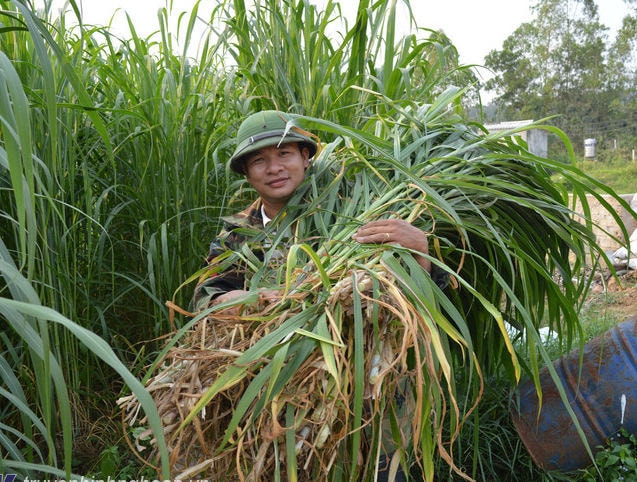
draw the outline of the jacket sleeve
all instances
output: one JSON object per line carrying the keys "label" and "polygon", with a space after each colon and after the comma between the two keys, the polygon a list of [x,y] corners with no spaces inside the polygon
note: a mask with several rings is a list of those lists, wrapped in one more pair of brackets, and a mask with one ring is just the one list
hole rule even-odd
{"label": "jacket sleeve", "polygon": [[[191,312],[199,312],[209,308],[211,303],[217,296],[230,291],[245,288],[245,273],[237,264],[219,273],[204,273],[200,278],[195,288],[193,296],[189,307]],[[203,267],[209,266],[215,259],[226,251],[221,241],[221,236],[211,243],[209,253]]]}
{"label": "jacket sleeve", "polygon": [[[203,267],[209,266],[214,263],[215,258],[229,251],[241,250],[241,248],[250,238],[263,229],[263,220],[261,214],[261,202],[258,198],[253,204],[243,211],[234,215],[222,218],[224,222],[224,228],[210,245],[209,252]],[[190,312],[197,312],[207,309],[215,298],[224,293],[234,290],[241,290],[246,288],[246,267],[243,263],[237,262],[235,264],[220,272],[215,273],[211,271],[202,275],[194,291],[194,295],[190,304]]]}

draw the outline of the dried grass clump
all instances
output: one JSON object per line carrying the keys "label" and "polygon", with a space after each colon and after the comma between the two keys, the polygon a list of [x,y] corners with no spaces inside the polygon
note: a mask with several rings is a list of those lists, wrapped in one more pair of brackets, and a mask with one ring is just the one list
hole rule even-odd
{"label": "dried grass clump", "polygon": [[[324,480],[336,464],[356,470],[375,464],[380,452],[394,452],[395,447],[382,447],[382,429],[389,430],[389,419],[393,418],[401,439],[395,446],[406,447],[412,434],[420,434],[421,423],[419,408],[430,394],[421,389],[438,376],[427,324],[396,287],[395,280],[385,272],[352,271],[331,286],[325,302],[316,305],[318,289],[308,290],[293,297],[287,296],[258,312],[232,317],[212,313],[195,324],[180,343],[168,352],[162,365],[147,384],[164,423],[164,433],[171,452],[171,474],[180,479],[197,476],[214,479],[223,473],[223,480],[267,481],[277,471],[284,476],[288,470],[297,470],[298,480]],[[139,406],[134,396],[119,400],[130,427],[145,427],[146,418],[138,419]],[[317,312],[308,322],[288,331],[276,331],[307,309]],[[247,354],[270,335],[277,335],[276,344],[257,357],[246,360]],[[363,343],[364,383],[357,386],[357,339]],[[397,403],[406,394],[408,418],[397,423]],[[135,431],[137,450],[154,450],[143,448],[150,429]],[[191,416],[198,403],[210,396],[212,386],[214,393],[197,415]],[[363,313],[365,320],[356,334],[356,312]],[[316,318],[321,318],[325,331],[320,331]],[[440,403],[424,403],[433,411]],[[415,364],[408,368],[408,350]],[[405,384],[419,389],[403,391]],[[428,372],[430,382],[425,384],[423,378]]]}

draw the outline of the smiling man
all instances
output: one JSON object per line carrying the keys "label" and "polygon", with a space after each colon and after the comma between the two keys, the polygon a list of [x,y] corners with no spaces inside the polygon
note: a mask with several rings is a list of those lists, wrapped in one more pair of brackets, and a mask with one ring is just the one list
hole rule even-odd
{"label": "smiling man", "polygon": [[[283,209],[303,180],[311,158],[315,155],[318,145],[314,139],[294,129],[286,129],[289,118],[286,114],[276,111],[262,111],[247,117],[241,125],[236,136],[236,148],[229,161],[232,170],[243,175],[259,195],[258,199],[245,210],[232,216],[223,217],[224,229],[211,244],[207,259],[208,264],[218,256],[230,249],[238,251],[247,240],[240,232],[246,228],[260,231]],[[225,302],[247,293],[247,281],[243,269],[237,265],[223,272],[210,277],[204,276],[196,287],[191,306],[198,312],[213,305]]]}
{"label": "smiling man", "polygon": [[[258,199],[244,211],[224,218],[224,229],[211,244],[206,264],[212,263],[216,258],[229,250],[245,252],[247,245],[258,258],[262,259],[266,246],[255,245],[255,239],[261,239],[264,229],[286,206],[307,175],[312,175],[308,168],[318,149],[318,144],[311,134],[288,124],[290,116],[281,112],[270,110],[256,113],[246,118],[239,128],[236,137],[236,148],[229,161],[231,169],[242,175],[258,194]],[[353,236],[354,240],[361,243],[395,243],[412,250],[417,261],[427,272],[432,273],[431,265],[426,256],[428,252],[428,234],[401,219],[381,219],[361,225]],[[201,311],[220,303],[230,301],[248,293],[249,285],[248,273],[239,262],[223,271],[204,275],[196,286],[191,308],[195,311]],[[261,300],[276,299],[281,295],[277,289],[266,289],[259,292]],[[242,309],[239,304],[223,310],[226,315],[239,315]],[[441,271],[442,276],[433,275],[441,289],[447,280],[445,273]],[[403,416],[409,416],[408,404],[401,402]],[[405,474],[400,470],[395,481],[405,480]],[[386,480],[388,470],[382,470],[379,480]],[[385,467],[387,458],[384,454],[381,466]]]}

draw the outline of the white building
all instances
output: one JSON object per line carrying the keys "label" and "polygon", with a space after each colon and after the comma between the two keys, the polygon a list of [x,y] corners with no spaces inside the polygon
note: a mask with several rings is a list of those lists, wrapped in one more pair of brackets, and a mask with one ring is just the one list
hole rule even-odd
{"label": "white building", "polygon": [[[516,132],[515,135],[520,137],[527,143],[529,151],[534,154],[541,157],[547,157],[548,153],[548,136],[546,131],[542,129],[531,128]],[[510,121],[493,124],[485,124],[484,127],[490,132],[497,132],[521,128],[529,125],[533,123],[533,120],[523,120],[521,121]]]}

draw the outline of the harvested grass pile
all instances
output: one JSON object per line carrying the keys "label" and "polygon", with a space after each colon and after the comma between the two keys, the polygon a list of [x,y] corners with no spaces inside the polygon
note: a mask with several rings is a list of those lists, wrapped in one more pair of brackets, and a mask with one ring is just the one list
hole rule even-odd
{"label": "harvested grass pile", "polygon": [[[326,480],[330,474],[365,473],[375,469],[379,456],[411,445],[416,452],[423,449],[418,435],[423,433],[422,419],[436,426],[444,417],[446,402],[434,396],[444,391],[439,384],[440,367],[433,352],[431,325],[400,291],[394,278],[386,271],[351,270],[330,287],[322,301],[317,288],[291,293],[274,303],[236,317],[212,313],[198,320],[177,345],[169,350],[161,366],[147,384],[164,423],[164,433],[171,452],[171,473],[178,479],[197,477],[213,479],[224,473],[224,480],[272,481],[275,472],[290,481],[294,471],[299,480]],[[145,427],[146,418],[139,418],[139,405],[133,395],[120,400],[130,427]],[[142,450],[151,431],[137,429],[136,447]],[[451,461],[441,444],[443,455]]]}

